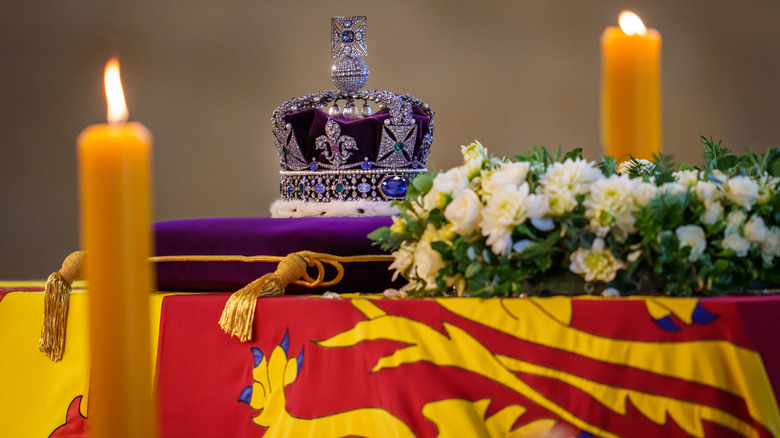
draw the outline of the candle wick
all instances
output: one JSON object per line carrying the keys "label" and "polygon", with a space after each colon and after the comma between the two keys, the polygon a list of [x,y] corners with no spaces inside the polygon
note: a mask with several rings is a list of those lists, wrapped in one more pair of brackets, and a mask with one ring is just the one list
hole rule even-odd
{"label": "candle wick", "polygon": [[111,126],[119,126],[125,124],[128,120],[128,116],[125,114],[124,116],[120,116],[112,115],[110,112],[107,119],[108,120],[108,124]]}

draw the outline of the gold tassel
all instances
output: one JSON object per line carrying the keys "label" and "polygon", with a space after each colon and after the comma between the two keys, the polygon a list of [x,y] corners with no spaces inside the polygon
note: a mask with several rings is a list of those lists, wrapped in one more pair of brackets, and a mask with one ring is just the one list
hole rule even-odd
{"label": "gold tassel", "polygon": [[[231,295],[226,304],[219,322],[220,326],[227,334],[238,337],[241,342],[251,341],[257,299],[261,297],[273,297],[283,295],[288,284],[293,283],[304,285],[308,287],[329,286],[338,282],[344,275],[343,267],[338,263],[337,257],[305,251],[288,254],[280,262],[275,272],[264,275]],[[335,279],[324,283],[324,268],[322,262],[329,263],[337,269],[337,275]],[[311,267],[317,267],[318,275],[316,279],[310,277],[306,271],[307,265]]]}
{"label": "gold tassel", "polygon": [[73,282],[81,277],[84,255],[83,251],[77,251],[70,254],[64,261],[60,270],[50,275],[46,283],[44,295],[44,311],[43,324],[39,341],[39,350],[45,354],[51,361],[61,361],[64,351],[69,300]]}
{"label": "gold tassel", "polygon": [[[228,334],[237,336],[244,342],[251,339],[257,297],[282,296],[287,285],[293,283],[312,288],[317,287],[328,287],[338,283],[344,277],[344,270],[340,262],[365,262],[392,261],[392,255],[382,255],[337,256],[306,251],[301,251],[284,257],[276,256],[240,256],[222,255],[216,256],[198,255],[165,256],[149,257],[152,263],[183,262],[233,262],[237,261],[249,263],[264,262],[279,262],[277,270],[258,279],[231,295],[220,319],[220,325]],[[60,270],[50,275],[46,284],[44,296],[44,319],[39,342],[39,350],[52,360],[57,361],[63,359],[68,309],[72,283],[82,277],[85,252],[76,250],[66,258]],[[324,281],[325,270],[323,262],[336,268],[336,277],[328,281]],[[316,278],[309,277],[306,267],[316,267],[318,274]]]}

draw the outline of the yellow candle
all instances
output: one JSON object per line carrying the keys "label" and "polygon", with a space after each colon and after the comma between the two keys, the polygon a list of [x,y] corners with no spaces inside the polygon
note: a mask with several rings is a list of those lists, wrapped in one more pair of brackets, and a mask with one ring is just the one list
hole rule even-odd
{"label": "yellow candle", "polygon": [[661,150],[660,62],[661,56],[661,34],[653,29],[646,29],[639,17],[627,10],[620,15],[620,28],[608,26],[601,38],[602,62],[601,106],[601,136],[604,154],[614,156],[619,162],[628,158],[627,153],[638,159],[652,159],[652,155]]}
{"label": "yellow candle", "polygon": [[150,160],[152,137],[149,131],[140,123],[127,123],[127,110],[121,88],[118,62],[113,58],[106,66],[106,87],[109,123],[89,126],[78,136],[82,248],[86,250],[86,274],[90,306],[91,376],[88,412],[92,438],[153,437],[157,435],[156,410],[153,403],[149,321],[149,293],[153,286],[152,270],[148,258],[151,254]]}

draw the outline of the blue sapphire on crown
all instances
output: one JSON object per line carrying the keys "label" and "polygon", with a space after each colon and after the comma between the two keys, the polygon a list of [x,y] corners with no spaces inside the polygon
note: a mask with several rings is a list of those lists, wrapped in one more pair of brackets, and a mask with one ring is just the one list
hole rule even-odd
{"label": "blue sapphire on crown", "polygon": [[387,175],[380,183],[380,192],[385,199],[404,199],[406,195],[410,183],[408,178],[397,175]]}

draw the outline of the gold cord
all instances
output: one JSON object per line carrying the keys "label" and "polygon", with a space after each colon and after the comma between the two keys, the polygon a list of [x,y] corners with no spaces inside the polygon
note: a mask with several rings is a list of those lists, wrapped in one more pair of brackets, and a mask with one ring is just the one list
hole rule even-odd
{"label": "gold cord", "polygon": [[[225,306],[219,322],[220,326],[227,334],[238,337],[242,343],[251,340],[253,336],[252,332],[257,298],[272,296],[280,296],[284,294],[286,286],[291,283],[302,285],[312,288],[321,286],[328,287],[338,283],[344,276],[343,262],[366,261],[386,261],[388,256],[336,256],[308,251],[300,251],[281,258],[276,271],[264,275],[238,291],[232,294]],[[323,263],[333,266],[337,272],[336,277],[328,282],[324,281],[325,269]],[[318,274],[316,278],[312,278],[307,272],[306,266],[317,268]]]}
{"label": "gold cord", "polygon": [[[279,262],[287,256],[258,255],[256,256],[231,255],[170,255],[168,256],[154,256],[149,258],[150,262],[158,263],[181,262],[242,262],[246,263],[267,262]],[[371,255],[341,256],[311,252],[311,254],[316,254],[319,258],[331,260],[341,263],[358,262],[366,262],[393,261],[393,255]]]}
{"label": "gold cord", "polygon": [[[251,263],[274,262],[278,263],[276,271],[262,276],[231,295],[220,319],[220,326],[229,334],[238,336],[242,342],[252,339],[252,330],[257,297],[282,296],[288,284],[296,284],[311,288],[334,286],[344,277],[343,263],[366,262],[391,262],[394,258],[389,255],[373,255],[339,256],[308,251],[301,251],[284,256],[200,255],[155,256],[148,259],[153,263],[194,262],[238,262]],[[85,252],[77,250],[66,258],[60,270],[50,275],[47,281],[44,294],[44,315],[38,349],[53,361],[60,361],[64,354],[69,298],[73,282],[82,277]],[[336,269],[336,275],[332,280],[325,281],[325,263]],[[312,277],[307,271],[307,267],[317,268],[317,277]]]}

